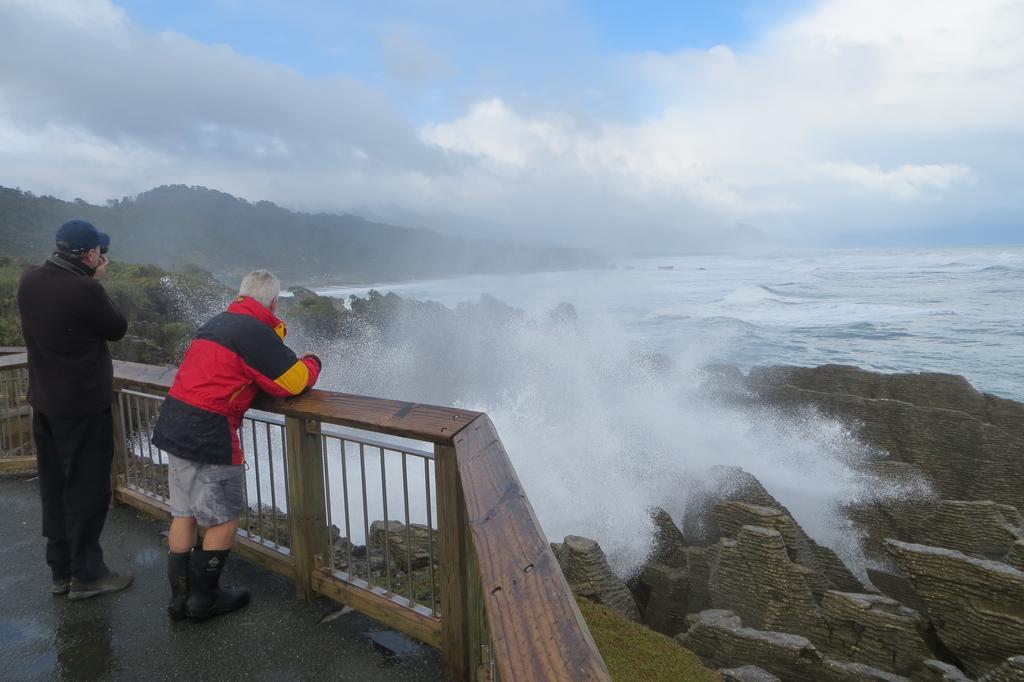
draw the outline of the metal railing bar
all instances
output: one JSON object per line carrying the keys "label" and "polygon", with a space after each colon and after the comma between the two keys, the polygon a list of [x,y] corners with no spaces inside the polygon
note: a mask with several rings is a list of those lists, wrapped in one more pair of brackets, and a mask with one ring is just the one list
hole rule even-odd
{"label": "metal railing bar", "polygon": [[150,419],[149,400],[143,402],[140,408],[140,425],[145,417],[145,424],[140,431],[140,438],[144,441],[143,446],[144,450],[149,461],[148,472],[149,489],[151,495],[157,496],[156,466],[154,461],[153,448],[151,441],[148,435],[150,427]]}
{"label": "metal railing bar", "polygon": [[344,518],[346,538],[347,554],[347,570],[353,571],[352,556],[352,540],[350,522],[350,513],[348,487],[347,464],[347,455],[346,440],[340,439],[341,451],[342,475],[342,483],[344,510]]}
{"label": "metal railing bar", "polygon": [[136,391],[129,389],[119,388],[115,391],[121,394],[160,401],[164,401],[167,396]]}
{"label": "metal railing bar", "polygon": [[259,459],[259,450],[257,437],[256,420],[250,420],[254,457],[254,466],[256,483],[257,499],[257,521],[260,535],[263,536],[264,532],[263,517],[262,490]]}
{"label": "metal railing bar", "polygon": [[133,443],[133,455],[136,459],[137,469],[137,478],[136,482],[140,490],[148,493],[148,472],[142,460],[144,459],[144,448],[142,440],[141,407],[139,403],[139,399],[135,398],[135,406],[131,409],[130,416],[134,416],[135,422],[133,429],[133,440],[137,440],[138,446],[138,452],[135,451],[135,443]]}
{"label": "metal railing bar", "polygon": [[133,465],[132,461],[133,457],[130,451],[130,436],[125,419],[126,409],[125,405],[126,401],[123,393],[117,392],[119,419],[121,423],[121,431],[124,436],[126,441],[124,450],[125,456],[125,461],[123,462],[125,474],[125,484],[131,484],[134,477],[132,470]]}
{"label": "metal railing bar", "polygon": [[370,437],[365,437],[361,435],[355,435],[350,432],[336,432],[328,431],[322,429],[310,430],[309,433],[342,439],[352,442],[362,443],[375,448],[384,449],[395,452],[404,452],[412,455],[430,459],[434,459],[434,453],[426,450],[403,446]]}
{"label": "metal railing bar", "polygon": [[[151,463],[150,467],[151,469],[153,485],[152,491],[154,495],[163,499],[163,495],[159,494],[161,481],[158,480],[160,472],[158,464],[162,464],[162,459],[160,450],[152,445],[151,438],[147,436],[151,433],[154,422],[155,413],[154,409],[155,406],[152,400],[146,402],[146,414],[147,420],[146,435],[147,433],[146,441]],[[155,449],[156,455],[157,463],[153,463],[153,453]]]}
{"label": "metal railing bar", "polygon": [[251,420],[265,423],[282,427],[286,425],[284,418],[279,418],[271,416],[262,416],[252,415],[247,412],[245,418]]}
{"label": "metal railing bar", "polygon": [[268,448],[268,455],[270,474],[271,497],[273,532],[273,540],[275,547],[279,546],[278,512],[276,500],[276,487],[274,470],[273,451],[273,444],[271,438],[271,423],[266,423],[265,425]]}
{"label": "metal railing bar", "polygon": [[[287,504],[288,498],[289,482],[288,479],[288,464],[287,460],[289,455],[288,452],[286,430],[284,426],[281,426],[280,431],[281,438],[282,468],[284,478],[285,498]],[[292,512],[291,508],[289,507],[288,513]]]}
{"label": "metal railing bar", "polygon": [[[436,584],[434,570],[433,522],[432,517],[430,476],[431,460],[424,459],[424,472],[428,541],[428,569],[431,593],[431,602],[430,607],[432,612],[436,617],[437,611]],[[436,470],[436,461],[434,464]]]}
{"label": "metal railing bar", "polygon": [[367,493],[364,444],[359,442],[360,470],[361,474],[364,539],[366,556],[367,576],[367,581],[372,583],[372,578],[370,558],[370,536],[368,516],[368,508]]}
{"label": "metal railing bar", "polygon": [[381,482],[383,506],[384,524],[384,558],[385,574],[388,594],[392,592],[392,574],[390,558],[390,531],[387,494],[386,473],[385,450],[380,447]]}
{"label": "metal railing bar", "polygon": [[[250,507],[249,503],[247,475],[248,467],[248,462],[243,449],[243,461],[241,465],[243,468],[242,483],[243,481],[243,495],[245,502],[243,510],[245,522],[245,526],[248,535],[252,536],[251,529]],[[240,447],[243,445],[240,431],[238,435],[240,443]]]}
{"label": "metal railing bar", "polygon": [[408,597],[411,603],[413,600],[413,572],[412,549],[411,522],[410,515],[407,459],[407,454],[402,452],[402,469],[403,493],[407,546],[407,569]]}
{"label": "metal railing bar", "polygon": [[329,565],[334,569],[334,541],[331,535],[331,529],[333,525],[332,508],[330,486],[329,461],[327,437],[321,435],[321,454],[323,462],[324,472],[324,484],[326,499],[326,510],[327,520],[326,525],[327,543],[329,559]]}

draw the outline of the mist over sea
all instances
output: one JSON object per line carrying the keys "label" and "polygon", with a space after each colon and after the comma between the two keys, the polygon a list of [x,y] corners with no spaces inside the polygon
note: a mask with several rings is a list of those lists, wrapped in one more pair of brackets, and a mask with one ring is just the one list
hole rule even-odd
{"label": "mist over sea", "polygon": [[[710,488],[730,485],[720,467],[740,467],[757,477],[815,539],[835,549],[852,569],[863,574],[865,563],[858,536],[841,509],[869,499],[928,496],[925,484],[885,482],[865,473],[864,460],[887,456],[865,446],[847,426],[812,411],[795,416],[715,401],[702,390],[703,368],[710,363],[732,363],[745,370],[754,365],[843,363],[881,371],[932,371],[962,374],[980,390],[1024,401],[1024,247],[958,249],[820,252],[774,256],[701,255],[619,262],[609,270],[470,277],[359,287],[322,287],[318,293],[342,298],[375,289],[454,308],[488,294],[526,313],[511,323],[491,323],[477,311],[454,326],[437,324],[422,309],[399,316],[386,335],[357,343],[297,338],[298,346],[310,345],[326,359],[323,388],[485,410],[492,416],[550,540],[572,533],[597,539],[623,576],[638,568],[650,548],[653,529],[648,510],[660,505],[679,522],[692,500]],[[575,306],[576,320],[550,314],[562,301]],[[650,362],[650,352],[666,355],[670,363]]]}
{"label": "mist over sea", "polygon": [[850,364],[877,371],[930,371],[962,374],[979,390],[1024,401],[1024,247],[836,251],[774,256],[705,255],[622,261],[613,270],[486,276],[355,287],[326,287],[315,290],[320,294],[338,297],[365,293],[372,288],[416,299],[435,300],[451,307],[486,294],[538,316],[562,301],[572,303],[583,321],[599,320],[620,327],[638,350],[703,357],[708,362],[734,363],[744,369],[760,364],[818,365],[828,363]]}

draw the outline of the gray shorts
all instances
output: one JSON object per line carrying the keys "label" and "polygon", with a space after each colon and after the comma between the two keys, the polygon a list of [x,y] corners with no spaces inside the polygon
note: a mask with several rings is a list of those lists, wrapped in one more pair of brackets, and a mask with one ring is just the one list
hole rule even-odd
{"label": "gray shorts", "polygon": [[239,518],[246,505],[244,482],[245,471],[243,465],[228,465],[201,463],[169,455],[168,475],[171,513],[173,517],[195,517],[199,526],[206,528],[222,524]]}

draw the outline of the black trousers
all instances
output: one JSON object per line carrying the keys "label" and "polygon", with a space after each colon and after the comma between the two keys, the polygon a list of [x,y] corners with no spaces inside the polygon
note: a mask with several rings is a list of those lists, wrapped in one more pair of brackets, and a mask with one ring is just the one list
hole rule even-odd
{"label": "black trousers", "polygon": [[86,582],[97,579],[107,573],[99,540],[104,525],[111,496],[110,478],[113,453],[113,423],[110,408],[97,414],[72,417],[54,417],[35,411],[33,418],[33,432],[37,449],[38,472],[42,502],[42,531],[47,540],[46,559],[55,579],[73,577]]}

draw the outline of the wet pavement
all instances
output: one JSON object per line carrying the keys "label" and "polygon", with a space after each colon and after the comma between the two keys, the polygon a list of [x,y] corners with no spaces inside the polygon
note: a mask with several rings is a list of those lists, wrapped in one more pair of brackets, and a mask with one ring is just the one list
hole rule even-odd
{"label": "wet pavement", "polygon": [[324,619],[342,607],[323,598],[308,603],[296,599],[291,581],[234,556],[224,571],[223,584],[249,587],[253,595],[251,605],[244,610],[200,624],[169,621],[165,609],[170,590],[166,581],[166,544],[161,534],[168,526],[124,506],[110,512],[102,540],[108,565],[114,570],[134,571],[135,584],[124,592],[74,603],[49,593],[49,570],[44,561],[44,540],[40,535],[40,506],[35,479],[0,478],[0,680],[237,680],[441,680],[439,655],[434,649],[405,640],[398,655],[389,655],[370,638],[388,628],[356,612]]}

